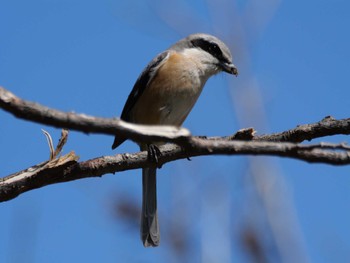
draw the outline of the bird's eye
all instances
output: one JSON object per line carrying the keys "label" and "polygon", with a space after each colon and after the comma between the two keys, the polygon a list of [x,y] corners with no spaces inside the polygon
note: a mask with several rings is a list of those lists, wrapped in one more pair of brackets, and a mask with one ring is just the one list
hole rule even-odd
{"label": "bird's eye", "polygon": [[209,50],[213,52],[217,52],[219,49],[219,47],[215,44],[211,44],[211,47],[210,45]]}
{"label": "bird's eye", "polygon": [[193,40],[192,43],[195,47],[198,47],[205,51],[209,53],[213,56],[220,60],[224,59],[223,58],[223,54],[221,50],[217,44],[203,39],[195,39],[197,40]]}

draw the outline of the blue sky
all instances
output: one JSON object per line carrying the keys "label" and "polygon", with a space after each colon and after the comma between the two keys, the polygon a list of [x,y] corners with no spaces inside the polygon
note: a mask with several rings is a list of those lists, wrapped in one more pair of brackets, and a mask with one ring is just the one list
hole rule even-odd
{"label": "blue sky", "polygon": [[[135,81],[146,64],[157,54],[188,33],[203,32],[217,35],[230,45],[240,76],[236,78],[222,74],[209,80],[197,104],[184,124],[195,135],[228,135],[243,127],[254,127],[261,133],[277,132],[292,128],[299,124],[316,122],[328,115],[338,118],[349,118],[349,78],[350,38],[348,32],[350,3],[346,1],[266,1],[263,5],[256,1],[213,1],[193,1],[188,5],[184,0],[176,3],[157,1],[120,3],[112,1],[82,0],[0,1],[0,84],[20,97],[57,109],[105,117],[118,116]],[[16,199],[0,204],[0,262],[117,262],[208,262],[252,262],[243,251],[238,237],[243,229],[252,225],[257,229],[265,246],[282,255],[269,254],[270,262],[291,262],[291,251],[282,253],[288,237],[298,244],[292,248],[300,257],[300,262],[346,262],[350,260],[350,215],[349,211],[350,191],[349,166],[338,167],[279,158],[211,156],[195,158],[190,162],[182,160],[168,164],[159,171],[159,209],[162,237],[161,246],[156,249],[144,249],[139,240],[137,217],[124,218],[114,209],[125,203],[137,209],[141,203],[141,182],[140,171],[133,171],[51,186],[25,193]],[[1,177],[49,159],[49,151],[41,128],[47,129],[57,141],[60,130],[16,119],[5,111],[0,111]],[[131,142],[125,143],[115,151],[111,151],[112,137],[71,132],[64,152],[75,151],[83,161],[98,156],[137,151],[137,146]],[[270,224],[276,221],[285,226],[283,240],[274,240],[274,228]],[[175,233],[184,238],[185,249],[176,250],[173,244]],[[338,142],[349,141],[345,135],[316,140]],[[270,203],[274,199],[273,221],[265,208]]]}

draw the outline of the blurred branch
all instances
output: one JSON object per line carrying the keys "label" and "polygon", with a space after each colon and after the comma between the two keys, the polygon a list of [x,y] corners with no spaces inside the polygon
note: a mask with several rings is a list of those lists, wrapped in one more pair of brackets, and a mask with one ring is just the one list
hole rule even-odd
{"label": "blurred branch", "polygon": [[[157,166],[161,167],[165,163],[175,160],[204,155],[266,155],[293,158],[309,162],[314,162],[338,165],[350,164],[350,147],[344,144],[321,143],[309,145],[294,143],[327,135],[344,134],[350,134],[350,119],[338,120],[328,117],[317,123],[298,126],[297,128],[285,132],[268,135],[255,136],[255,131],[251,128],[241,130],[232,136],[207,138],[190,136],[186,129],[170,127],[164,128],[157,126],[152,127],[137,125],[133,125],[117,120],[89,117],[72,113],[65,113],[44,107],[18,98],[11,93],[0,87],[0,107],[21,118],[58,127],[71,128],[79,131],[110,134],[119,134],[137,141],[150,141],[155,139],[179,144],[167,144],[160,147],[161,154],[158,159]],[[57,154],[51,154],[51,160],[6,177],[0,179],[0,202],[12,199],[24,192],[51,184],[70,181],[84,178],[101,176],[108,173],[112,173],[155,165],[148,158],[147,152],[129,153],[101,157],[81,162],[77,161],[78,157],[72,152],[64,156],[57,158]],[[62,134],[65,138],[63,143],[59,143],[59,152],[67,139],[67,134]]]}

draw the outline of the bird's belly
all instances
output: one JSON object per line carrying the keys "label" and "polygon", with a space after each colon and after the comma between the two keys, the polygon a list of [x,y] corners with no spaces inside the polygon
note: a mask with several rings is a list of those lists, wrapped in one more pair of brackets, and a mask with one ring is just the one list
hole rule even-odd
{"label": "bird's belly", "polygon": [[180,94],[174,94],[168,97],[162,101],[161,105],[159,105],[158,109],[160,116],[160,120],[159,124],[168,125],[176,125],[178,126],[182,124],[190,112],[198,98],[199,94],[194,94],[190,92],[184,92]]}
{"label": "bird's belly", "polygon": [[143,124],[175,125],[180,126],[184,121],[193,107],[200,94],[200,90],[195,90],[191,87],[174,89],[167,89],[163,87],[162,92],[148,92],[142,95],[137,105],[132,112],[132,122]]}

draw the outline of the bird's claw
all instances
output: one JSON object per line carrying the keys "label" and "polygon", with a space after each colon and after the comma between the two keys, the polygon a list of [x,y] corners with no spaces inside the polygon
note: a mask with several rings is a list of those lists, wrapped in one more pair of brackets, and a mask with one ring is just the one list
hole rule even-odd
{"label": "bird's claw", "polygon": [[159,157],[161,157],[161,152],[157,146],[153,144],[149,144],[148,147],[148,159],[152,162],[154,163],[159,167],[157,168],[161,168],[161,165],[159,165]]}

